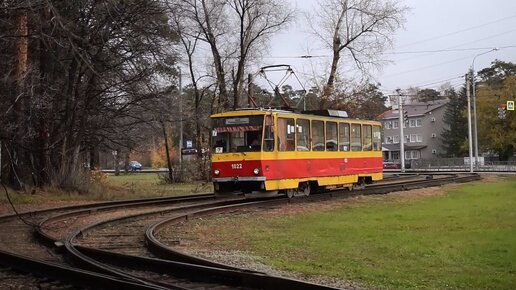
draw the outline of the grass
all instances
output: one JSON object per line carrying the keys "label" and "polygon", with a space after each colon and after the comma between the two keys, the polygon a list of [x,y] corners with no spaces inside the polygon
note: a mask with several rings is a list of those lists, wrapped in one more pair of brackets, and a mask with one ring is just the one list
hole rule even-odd
{"label": "grass", "polygon": [[[359,202],[347,203],[340,208],[322,212],[312,212],[290,216],[250,218],[242,217],[224,221],[220,228],[211,227],[210,232],[220,231],[220,245],[227,248],[245,246],[254,255],[262,257],[262,262],[278,268],[313,275],[326,275],[352,281],[375,288],[401,289],[410,288],[441,289],[510,289],[516,286],[516,177],[490,182],[478,182],[447,187],[446,194],[423,198],[405,198],[397,196],[363,197]],[[234,223],[237,227],[227,227],[227,223]]]}
{"label": "grass", "polygon": [[[122,174],[118,176],[110,175],[103,179],[102,186],[95,186],[91,193],[81,194],[74,192],[70,192],[60,191],[54,188],[37,189],[30,193],[20,192],[9,190],[10,196],[14,204],[39,204],[44,202],[61,201],[101,201],[127,199],[151,197],[173,196],[212,192],[211,183],[187,183],[165,184],[161,181],[156,173],[131,173],[129,174]],[[6,203],[7,200],[2,188],[2,194],[0,194],[0,203]]]}
{"label": "grass", "polygon": [[161,181],[157,173],[134,173],[133,174],[121,175],[117,176],[111,175],[107,177],[107,182],[113,193],[117,192],[122,193],[126,196],[144,197],[149,196],[163,196],[184,195],[198,193],[206,193],[212,191],[211,183],[203,183],[199,182],[191,183],[184,183],[166,184]]}

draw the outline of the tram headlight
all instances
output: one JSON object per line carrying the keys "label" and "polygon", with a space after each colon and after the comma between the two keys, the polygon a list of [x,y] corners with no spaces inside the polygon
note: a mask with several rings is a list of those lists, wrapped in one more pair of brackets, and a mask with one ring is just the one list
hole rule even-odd
{"label": "tram headlight", "polygon": [[260,173],[260,169],[258,168],[254,168],[253,172],[256,176],[257,175]]}
{"label": "tram headlight", "polygon": [[219,175],[220,174],[220,170],[219,169],[215,169],[214,171],[214,175]]}

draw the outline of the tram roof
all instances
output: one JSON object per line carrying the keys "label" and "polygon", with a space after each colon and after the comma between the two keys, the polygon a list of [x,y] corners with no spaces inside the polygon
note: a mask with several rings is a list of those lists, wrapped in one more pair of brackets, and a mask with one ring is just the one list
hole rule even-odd
{"label": "tram roof", "polygon": [[349,118],[345,111],[331,110],[322,110],[310,111],[296,112],[289,110],[276,109],[262,108],[244,108],[234,111],[230,111],[211,115],[212,118],[239,116],[262,115],[269,113],[291,114],[293,115],[314,117],[323,118],[334,118],[343,119],[351,121],[370,122],[378,122],[373,120],[365,120]]}

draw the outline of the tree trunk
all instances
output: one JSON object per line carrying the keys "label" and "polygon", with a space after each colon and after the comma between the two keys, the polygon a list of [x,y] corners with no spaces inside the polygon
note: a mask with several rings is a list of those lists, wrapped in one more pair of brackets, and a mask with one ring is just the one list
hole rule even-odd
{"label": "tree trunk", "polygon": [[[160,121],[162,126],[163,133],[165,144],[165,148],[167,161],[168,171],[168,182],[171,183],[173,182],[173,170],[171,161],[170,157],[168,140],[168,136],[166,130],[165,122],[164,121]],[[181,154],[181,152],[178,153]]]}
{"label": "tree trunk", "polygon": [[119,163],[120,159],[119,157],[120,153],[120,149],[116,149],[114,157],[115,176],[119,176],[120,174],[120,167]]}

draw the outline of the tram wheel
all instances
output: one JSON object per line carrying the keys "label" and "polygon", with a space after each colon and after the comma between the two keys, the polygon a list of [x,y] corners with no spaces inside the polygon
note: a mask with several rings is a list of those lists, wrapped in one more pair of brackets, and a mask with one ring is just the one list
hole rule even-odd
{"label": "tram wheel", "polygon": [[299,195],[309,196],[311,192],[310,182],[304,182],[302,184],[301,182],[297,190]]}
{"label": "tram wheel", "polygon": [[287,189],[286,192],[286,194],[289,199],[293,198],[296,192],[296,190],[294,189]]}
{"label": "tram wheel", "polygon": [[358,180],[358,182],[353,184],[353,189],[356,190],[361,190],[365,189],[365,179],[363,177],[359,177]]}

